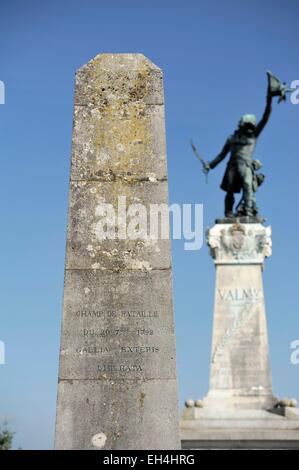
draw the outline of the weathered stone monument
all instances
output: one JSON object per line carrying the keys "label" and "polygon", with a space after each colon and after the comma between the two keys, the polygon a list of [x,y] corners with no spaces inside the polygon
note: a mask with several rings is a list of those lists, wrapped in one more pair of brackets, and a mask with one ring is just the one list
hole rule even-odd
{"label": "weathered stone monument", "polygon": [[[168,203],[168,195],[164,117],[163,79],[161,70],[141,54],[101,54],[77,71],[76,78],[72,155],[66,259],[55,449],[179,449],[178,408],[174,327],[173,321],[171,260],[169,240],[138,236],[128,238],[128,221],[132,225],[137,212],[150,211],[150,204]],[[104,214],[106,218],[105,227],[102,221]]]}

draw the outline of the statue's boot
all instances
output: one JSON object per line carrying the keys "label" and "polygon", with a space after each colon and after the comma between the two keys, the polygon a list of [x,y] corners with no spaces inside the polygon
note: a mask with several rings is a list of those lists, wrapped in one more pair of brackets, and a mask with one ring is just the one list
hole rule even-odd
{"label": "statue's boot", "polygon": [[227,193],[225,199],[225,217],[229,218],[233,218],[235,216],[233,212],[233,208],[235,200],[234,198],[234,194],[232,193]]}
{"label": "statue's boot", "polygon": [[244,183],[243,190],[244,210],[244,215],[247,216],[253,216],[254,214],[254,197],[252,189],[252,181],[249,181],[245,180]]}
{"label": "statue's boot", "polygon": [[254,212],[253,201],[251,199],[247,200],[247,198],[244,198],[244,215],[247,216],[254,216]]}

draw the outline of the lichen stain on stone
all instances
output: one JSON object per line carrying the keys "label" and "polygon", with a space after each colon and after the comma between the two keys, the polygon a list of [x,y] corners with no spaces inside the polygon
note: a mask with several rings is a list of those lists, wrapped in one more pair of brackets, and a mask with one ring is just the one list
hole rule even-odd
{"label": "lichen stain on stone", "polygon": [[[150,153],[152,144],[151,117],[149,106],[144,102],[152,87],[151,69],[147,63],[140,63],[136,72],[126,76],[126,71],[118,70],[113,75],[100,68],[104,57],[99,57],[95,64],[95,68],[91,76],[91,111],[78,117],[78,121],[84,118],[88,123],[90,140],[88,144],[91,154],[97,157],[81,163],[89,173],[98,176],[97,172],[108,172],[112,166],[122,173],[143,174],[146,170],[146,160],[144,156]],[[78,138],[80,134],[80,123],[77,121]]]}
{"label": "lichen stain on stone", "polygon": [[[97,176],[101,176],[101,172],[106,173],[110,171],[112,166],[118,173],[130,176],[138,174],[145,174],[146,170],[146,160],[143,156],[149,154],[151,147],[151,141],[150,118],[142,116],[143,103],[139,104],[133,103],[125,107],[130,114],[130,119],[119,119],[120,112],[123,108],[123,103],[117,102],[112,105],[107,105],[106,110],[107,116],[104,120],[98,120],[92,136],[95,155],[106,155],[105,159],[97,159],[92,161],[93,168],[89,169]],[[106,119],[108,120],[109,130]]]}
{"label": "lichen stain on stone", "polygon": [[139,402],[140,400],[140,405],[142,408],[144,404],[144,400],[146,395],[144,392],[140,392],[140,397]]}
{"label": "lichen stain on stone", "polygon": [[130,87],[129,95],[132,101],[133,100],[143,100],[148,96],[150,89],[151,71],[149,67],[145,64],[142,64],[139,69],[135,82],[131,88]]}
{"label": "lichen stain on stone", "polygon": [[123,97],[130,101],[143,100],[149,95],[152,87],[152,72],[159,69],[148,61],[145,57],[136,55],[133,59],[133,68],[127,60],[123,61],[124,57],[101,54],[96,57],[84,67],[80,71],[78,77],[83,83],[87,89],[90,99],[91,104],[96,103],[101,99],[103,100],[111,98]]}
{"label": "lichen stain on stone", "polygon": [[142,260],[131,260],[130,267],[132,269],[146,271],[151,271],[152,269],[152,267],[148,261]]}

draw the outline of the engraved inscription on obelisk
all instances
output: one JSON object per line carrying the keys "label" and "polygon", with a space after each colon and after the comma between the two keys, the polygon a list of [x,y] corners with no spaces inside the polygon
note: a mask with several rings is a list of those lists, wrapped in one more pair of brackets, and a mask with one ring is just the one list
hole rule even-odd
{"label": "engraved inscription on obelisk", "polygon": [[[171,259],[169,239],[139,238],[127,238],[128,226],[134,224],[135,210],[150,212],[150,205],[168,203],[168,195],[164,116],[163,82],[162,71],[141,54],[101,54],[77,71],[76,82],[67,244],[56,429],[55,449],[179,449],[178,411],[174,326],[173,321]],[[109,214],[105,228],[101,219]],[[108,236],[103,239],[103,228]]]}

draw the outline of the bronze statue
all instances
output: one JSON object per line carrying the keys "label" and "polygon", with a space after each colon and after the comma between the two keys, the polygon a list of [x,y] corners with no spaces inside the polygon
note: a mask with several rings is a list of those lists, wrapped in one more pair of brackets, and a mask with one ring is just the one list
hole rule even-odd
{"label": "bronze statue", "polygon": [[[203,164],[203,171],[207,174],[210,170],[214,168],[230,153],[230,157],[220,188],[226,191],[225,204],[225,217],[248,216],[253,217],[258,215],[258,208],[256,204],[255,193],[264,180],[265,176],[257,171],[261,168],[262,164],[257,160],[252,159],[257,140],[268,121],[272,107],[272,100],[275,95],[279,97],[278,103],[286,99],[286,92],[291,91],[270,72],[267,72],[268,78],[268,86],[265,110],[261,120],[257,122],[256,116],[251,114],[246,114],[240,118],[238,127],[234,133],[228,138],[223,148],[217,157],[210,162],[205,162],[198,153],[192,142],[191,144],[194,151]],[[234,194],[242,191],[242,197],[234,214]]]}

